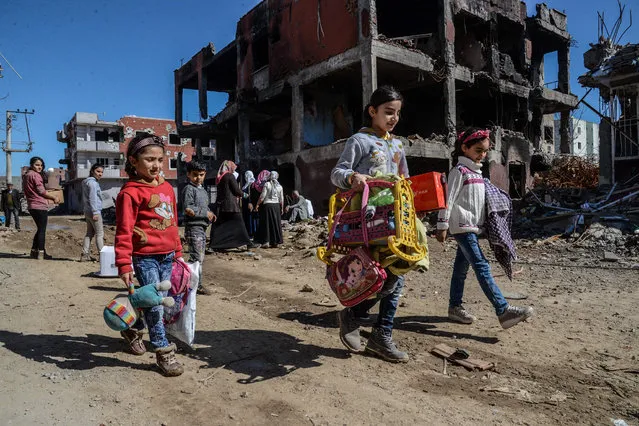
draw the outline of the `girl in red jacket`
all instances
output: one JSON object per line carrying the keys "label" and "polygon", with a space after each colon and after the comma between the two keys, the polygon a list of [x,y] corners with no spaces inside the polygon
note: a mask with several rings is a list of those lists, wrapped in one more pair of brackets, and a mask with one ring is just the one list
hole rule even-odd
{"label": "girl in red jacket", "polygon": [[[170,279],[173,259],[182,257],[182,248],[178,231],[176,203],[173,188],[161,175],[165,150],[162,138],[143,132],[129,142],[125,169],[130,179],[121,189],[116,202],[116,234],[115,241],[116,263],[120,277],[127,286],[133,281],[133,269],[141,286],[154,284]],[[157,364],[165,376],[178,376],[183,373],[183,368],[175,356],[175,346],[167,341],[163,320],[163,305],[144,310],[144,318],[149,329],[150,341],[157,358]],[[140,318],[132,328],[120,333],[129,344],[131,352],[136,355],[143,355],[146,351],[142,338],[143,323]]]}

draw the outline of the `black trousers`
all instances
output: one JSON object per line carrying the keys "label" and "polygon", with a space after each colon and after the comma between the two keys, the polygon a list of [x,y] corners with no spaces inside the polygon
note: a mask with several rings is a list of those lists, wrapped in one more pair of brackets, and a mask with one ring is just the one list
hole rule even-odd
{"label": "black trousers", "polygon": [[46,231],[48,219],[48,210],[41,210],[29,209],[29,212],[33,219],[36,225],[37,229],[36,233],[33,239],[32,250],[45,250]]}
{"label": "black trousers", "polygon": [[6,223],[6,227],[10,227],[12,218],[12,215],[15,219],[15,228],[19,230],[20,228],[19,212],[18,208],[13,208],[9,209],[4,209]]}

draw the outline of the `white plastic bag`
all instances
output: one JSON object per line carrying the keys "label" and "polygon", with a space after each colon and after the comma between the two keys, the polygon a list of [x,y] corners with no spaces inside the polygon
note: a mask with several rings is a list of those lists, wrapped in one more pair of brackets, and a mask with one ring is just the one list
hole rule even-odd
{"label": "white plastic bag", "polygon": [[187,263],[191,272],[190,285],[191,289],[188,296],[187,301],[178,319],[173,323],[165,326],[166,332],[183,342],[192,348],[194,342],[196,323],[196,294],[199,283],[200,269],[200,262]]}

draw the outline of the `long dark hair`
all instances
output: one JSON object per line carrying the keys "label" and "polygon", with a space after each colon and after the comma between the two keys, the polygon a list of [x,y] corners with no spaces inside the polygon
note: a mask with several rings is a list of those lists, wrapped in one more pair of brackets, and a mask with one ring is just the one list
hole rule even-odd
{"label": "long dark hair", "polygon": [[483,133],[479,134],[475,137],[471,137],[474,133],[486,131],[486,129],[477,127],[470,127],[459,133],[455,143],[453,154],[452,152],[453,165],[457,163],[460,156],[464,155],[462,148],[463,145],[469,148],[478,143],[484,140],[486,137]]}
{"label": "long dark hair", "polygon": [[372,107],[376,109],[381,105],[385,103],[399,100],[403,103],[404,99],[400,92],[392,86],[386,85],[380,87],[372,93],[369,103],[364,108],[363,122],[364,126],[372,127],[372,118],[369,112],[369,108]]}
{"label": "long dark hair", "polygon": [[37,156],[35,156],[30,158],[30,169],[33,170],[33,167],[36,162],[39,161],[42,163],[42,170],[39,174],[41,175],[43,182],[46,185],[48,182],[48,176],[46,172],[46,166],[44,161],[41,157]]}
{"label": "long dark hair", "polygon": [[101,164],[96,163],[94,164],[93,164],[90,170],[90,176],[95,177],[95,176],[94,172],[99,168],[105,169],[103,168],[105,167]]}
{"label": "long dark hair", "polygon": [[[127,150],[125,167],[125,171],[128,175],[131,178],[135,177],[137,173],[134,166],[129,162],[129,157],[137,158],[137,155],[143,152],[148,146],[160,146],[164,152],[165,150],[165,146],[163,140],[159,137],[146,132],[141,132],[136,135],[129,143]],[[149,141],[145,141],[146,139],[150,139]]]}

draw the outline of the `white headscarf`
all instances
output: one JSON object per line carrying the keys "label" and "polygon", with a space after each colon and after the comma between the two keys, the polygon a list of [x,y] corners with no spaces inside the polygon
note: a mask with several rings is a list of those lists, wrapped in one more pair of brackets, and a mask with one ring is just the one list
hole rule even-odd
{"label": "white headscarf", "polygon": [[252,185],[255,181],[256,180],[252,171],[251,172],[250,170],[245,172],[244,176],[245,180],[245,184],[242,188],[243,191],[247,191],[250,185]]}

